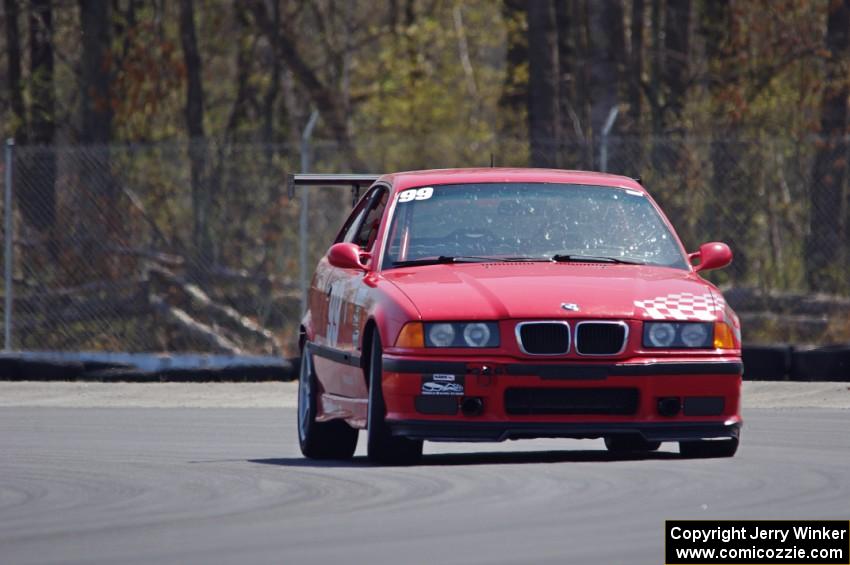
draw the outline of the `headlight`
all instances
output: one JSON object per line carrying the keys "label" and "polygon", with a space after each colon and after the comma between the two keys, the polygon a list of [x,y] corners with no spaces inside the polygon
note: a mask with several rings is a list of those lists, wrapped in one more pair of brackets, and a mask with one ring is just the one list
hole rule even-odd
{"label": "headlight", "polygon": [[426,345],[437,347],[450,347],[454,341],[456,333],[452,324],[444,323],[432,324],[428,329],[427,334],[428,339]]}
{"label": "headlight", "polygon": [[499,335],[497,322],[454,322],[450,323],[442,322],[440,323],[425,323],[425,347],[449,347],[472,348],[499,347]]}
{"label": "headlight", "polygon": [[680,333],[681,340],[686,347],[707,347],[710,330],[707,324],[689,324],[682,327]]}
{"label": "headlight", "polygon": [[643,345],[650,348],[712,348],[714,337],[714,324],[710,323],[688,322],[644,322]]}
{"label": "headlight", "polygon": [[650,324],[646,324],[644,334],[644,344],[653,347],[670,347],[675,340],[676,332],[674,325],[669,323],[654,323]]}
{"label": "headlight", "polygon": [[470,347],[485,347],[489,342],[491,333],[487,324],[481,323],[473,323],[465,326],[462,334],[465,344]]}

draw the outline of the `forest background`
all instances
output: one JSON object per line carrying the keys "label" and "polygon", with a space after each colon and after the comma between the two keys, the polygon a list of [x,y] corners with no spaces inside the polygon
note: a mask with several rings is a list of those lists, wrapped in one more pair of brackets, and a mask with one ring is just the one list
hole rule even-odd
{"label": "forest background", "polygon": [[[736,253],[733,266],[711,275],[749,315],[744,338],[753,341],[791,340],[824,343],[850,340],[848,316],[850,213],[847,172],[850,83],[850,0],[343,0],[3,0],[0,33],[0,133],[16,142],[6,150],[14,176],[13,287],[16,349],[185,350],[275,353],[292,350],[299,316],[298,221],[303,201],[287,196],[285,175],[307,167],[316,172],[371,172],[459,166],[526,166],[597,169],[639,177],[665,209],[690,251],[705,241],[727,241]],[[350,196],[329,188],[310,195],[309,269],[323,253],[350,205]]]}

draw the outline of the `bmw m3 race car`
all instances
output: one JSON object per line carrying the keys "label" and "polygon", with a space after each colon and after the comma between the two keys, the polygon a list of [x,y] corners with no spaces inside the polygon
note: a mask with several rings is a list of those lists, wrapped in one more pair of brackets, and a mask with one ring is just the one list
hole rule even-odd
{"label": "bmw m3 race car", "polygon": [[423,441],[496,441],[537,437],[604,438],[607,449],[621,454],[656,450],[662,442],[678,442],[681,454],[690,457],[727,457],[735,454],[742,423],[739,404],[742,372],[739,320],[716,287],[699,276],[699,272],[729,265],[733,255],[725,243],[707,243],[688,255],[661,209],[638,181],[627,177],[581,171],[491,168],[418,171],[381,175],[293,175],[289,185],[369,185],[316,269],[300,331],[301,362],[298,403],[298,434],[303,455],[313,458],[349,458],[354,454],[359,430],[366,430],[368,458],[383,463],[413,463],[421,457]]}

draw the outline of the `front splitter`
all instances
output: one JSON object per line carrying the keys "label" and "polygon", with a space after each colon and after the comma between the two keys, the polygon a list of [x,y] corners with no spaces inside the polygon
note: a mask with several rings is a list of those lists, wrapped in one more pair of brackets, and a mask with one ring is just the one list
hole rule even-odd
{"label": "front splitter", "polygon": [[504,422],[437,421],[425,420],[387,420],[393,435],[432,441],[478,442],[498,442],[511,439],[562,438],[588,439],[618,435],[640,435],[647,441],[685,441],[705,439],[739,438],[742,422],[655,422],[573,423]]}

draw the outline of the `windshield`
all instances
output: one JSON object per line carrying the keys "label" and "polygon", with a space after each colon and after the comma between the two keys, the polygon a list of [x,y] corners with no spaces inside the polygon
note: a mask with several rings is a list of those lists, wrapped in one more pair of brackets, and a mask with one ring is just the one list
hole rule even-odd
{"label": "windshield", "polygon": [[531,260],[579,260],[583,257],[684,268],[688,265],[673,236],[647,197],[640,193],[619,188],[568,184],[520,183],[439,185],[399,191],[383,264],[384,268],[393,268],[433,258],[438,263],[453,258]]}

